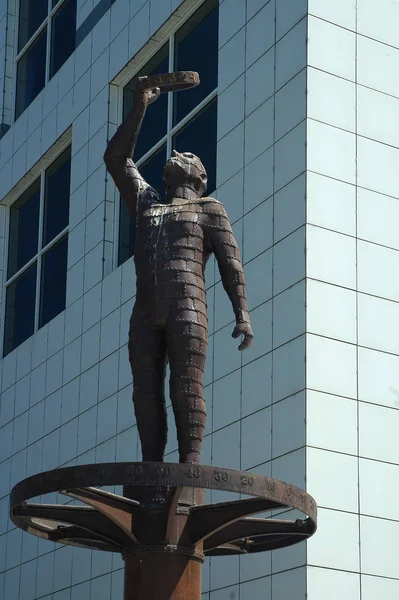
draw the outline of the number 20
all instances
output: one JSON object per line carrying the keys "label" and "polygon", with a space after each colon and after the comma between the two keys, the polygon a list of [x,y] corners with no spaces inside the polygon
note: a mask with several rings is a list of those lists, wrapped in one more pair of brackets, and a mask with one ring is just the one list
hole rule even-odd
{"label": "number 20", "polygon": [[242,475],[241,478],[241,484],[247,486],[253,486],[254,482],[253,477],[249,476]]}

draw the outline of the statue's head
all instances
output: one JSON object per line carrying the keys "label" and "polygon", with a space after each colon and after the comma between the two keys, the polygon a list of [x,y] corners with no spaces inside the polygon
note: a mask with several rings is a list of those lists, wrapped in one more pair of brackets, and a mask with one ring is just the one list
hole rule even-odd
{"label": "statue's head", "polygon": [[181,186],[186,186],[198,193],[199,198],[205,193],[207,186],[207,174],[204,166],[199,158],[195,155],[189,152],[180,153],[174,150],[172,156],[167,162],[164,169],[164,180],[168,193]]}

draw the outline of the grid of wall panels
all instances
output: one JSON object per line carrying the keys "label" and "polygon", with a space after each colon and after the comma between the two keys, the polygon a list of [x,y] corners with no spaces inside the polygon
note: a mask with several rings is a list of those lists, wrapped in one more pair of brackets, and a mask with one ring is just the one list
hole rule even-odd
{"label": "grid of wall panels", "polygon": [[[1,431],[4,441],[0,463],[3,475],[1,547],[4,555],[0,587],[5,597],[19,589],[20,598],[60,598],[118,597],[122,583],[121,560],[106,554],[52,546],[16,531],[7,520],[7,494],[10,486],[25,476],[41,470],[96,461],[139,459],[139,448],[131,401],[132,384],[126,349],[127,326],[133,302],[134,273],[131,261],[112,271],[113,233],[113,189],[107,182],[102,156],[108,134],[108,84],[145,40],[136,36],[149,36],[169,14],[163,2],[131,3],[130,14],[125,2],[118,1],[108,11],[26,113],[24,127],[17,122],[11,134],[17,136],[27,162],[19,166],[21,174],[34,163],[34,139],[39,139],[44,152],[68,123],[73,123],[70,235],[66,310],[3,360]],[[231,337],[233,314],[213,261],[207,268],[210,337],[206,374],[208,421],[202,462],[252,470],[305,486],[305,397],[304,393],[305,319],[305,221],[306,13],[304,4],[287,18],[288,8],[273,2],[233,2],[226,0],[220,3],[220,51],[217,198],[225,203],[244,259],[252,321],[256,336],[252,349],[241,355]],[[258,596],[261,590],[282,594],[299,585],[305,594],[306,546],[262,556],[206,561],[202,590],[208,599]],[[169,460],[177,460],[172,410],[168,406],[171,434],[167,449]],[[87,1],[78,7],[78,23],[81,18]],[[286,364],[291,364],[291,377],[286,377]],[[223,495],[214,493],[211,500],[223,500]]]}
{"label": "grid of wall panels", "polygon": [[399,17],[398,3],[386,0],[377,6],[371,1],[325,3],[309,0],[308,134],[307,227],[307,402],[307,489],[315,495],[321,508],[319,532],[308,544],[308,597],[338,597],[348,600],[368,600],[379,597],[395,600],[399,593],[399,582],[392,543],[399,526],[399,512],[386,501],[386,494],[395,493],[399,474],[396,428],[399,423],[398,381],[399,349],[396,332],[399,312],[399,291],[396,274],[399,263],[399,239],[395,225],[399,209],[399,183],[397,165],[399,154],[398,128],[399,88],[394,74],[399,63],[399,44],[392,25]]}
{"label": "grid of wall panels", "polygon": [[[233,325],[233,315],[216,268],[214,273],[215,283],[208,292],[208,302],[214,305],[210,344],[213,361],[209,375],[208,407],[212,401],[211,463],[251,470],[305,486],[305,205],[306,73],[306,2],[237,2],[225,0],[220,6],[218,187],[217,198],[223,202],[232,221],[235,234],[241,248],[247,283],[249,305],[255,337],[252,348],[240,356],[230,338]],[[289,598],[295,589],[295,597],[306,597],[306,545],[301,546],[265,555],[210,560],[209,574],[205,572],[203,590],[210,590],[209,600],[268,598]]]}
{"label": "grid of wall panels", "polygon": [[[231,337],[233,315],[213,260],[208,264],[209,347],[205,378],[208,421],[201,462],[264,473],[309,489],[320,505],[320,529],[312,542],[269,554],[207,560],[203,572],[203,596],[206,600],[301,599],[339,596],[346,600],[396,600],[399,588],[393,543],[398,526],[396,507],[385,502],[384,489],[395,490],[399,460],[395,439],[398,422],[398,349],[395,330],[399,294],[395,277],[399,247],[396,225],[399,209],[397,166],[398,43],[394,25],[398,10],[395,0],[381,0],[378,15],[373,0],[350,0],[328,3],[318,0],[220,0],[217,198],[225,204],[242,253],[255,338],[252,348],[241,355]],[[72,179],[66,310],[0,362],[1,378],[0,423],[0,600],[116,600],[122,597],[122,561],[114,555],[56,546],[23,533],[8,521],[9,487],[25,476],[62,465],[140,459],[139,447],[131,400],[132,386],[126,346],[128,321],[134,300],[135,276],[131,260],[114,270],[114,188],[107,179],[101,155],[116,125],[115,87],[108,84],[177,8],[201,3],[194,0],[116,0],[56,75],[0,141],[0,198],[6,194],[72,123]],[[78,28],[104,0],[78,0]],[[168,405],[171,432],[166,458],[177,461],[172,409]],[[0,251],[5,230],[5,208],[0,206]],[[233,499],[233,495],[212,494],[211,500]]]}

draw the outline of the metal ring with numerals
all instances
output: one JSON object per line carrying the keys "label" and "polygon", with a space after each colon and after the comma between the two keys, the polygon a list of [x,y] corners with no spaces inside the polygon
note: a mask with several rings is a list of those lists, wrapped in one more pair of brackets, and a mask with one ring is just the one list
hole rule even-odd
{"label": "metal ring with numerals", "polygon": [[[309,538],[316,531],[317,509],[315,501],[309,494],[290,484],[262,475],[211,466],[146,462],[142,463],[110,463],[61,468],[32,476],[15,485],[10,494],[10,517],[14,524],[28,532],[51,541],[125,554],[146,550],[154,552],[157,548],[170,552],[178,551],[209,555],[243,554],[271,550],[291,545]],[[151,488],[167,490],[166,503],[149,507],[136,500],[101,490],[97,487],[114,485],[140,490]],[[179,501],[189,489],[199,491],[197,498],[204,498],[203,488],[236,493],[251,497],[233,501],[206,505],[182,506]],[[55,491],[84,502],[87,506],[38,504],[27,502],[32,498]],[[275,515],[293,508],[305,515],[304,519],[288,520]],[[273,510],[269,518],[252,518],[248,516]],[[173,527],[177,519],[183,519],[181,527]],[[148,533],[148,517],[150,513],[152,530]],[[179,539],[172,538],[177,528],[180,532]]]}

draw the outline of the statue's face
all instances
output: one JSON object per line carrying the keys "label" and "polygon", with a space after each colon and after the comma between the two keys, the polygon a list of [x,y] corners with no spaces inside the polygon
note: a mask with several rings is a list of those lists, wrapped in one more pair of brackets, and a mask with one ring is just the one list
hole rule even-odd
{"label": "statue's face", "polygon": [[203,187],[203,192],[206,188],[207,180],[207,173],[200,159],[195,155],[189,152],[179,153],[174,149],[172,156],[167,162],[164,169],[164,180],[167,187],[177,187],[181,185],[195,183],[199,190]]}

